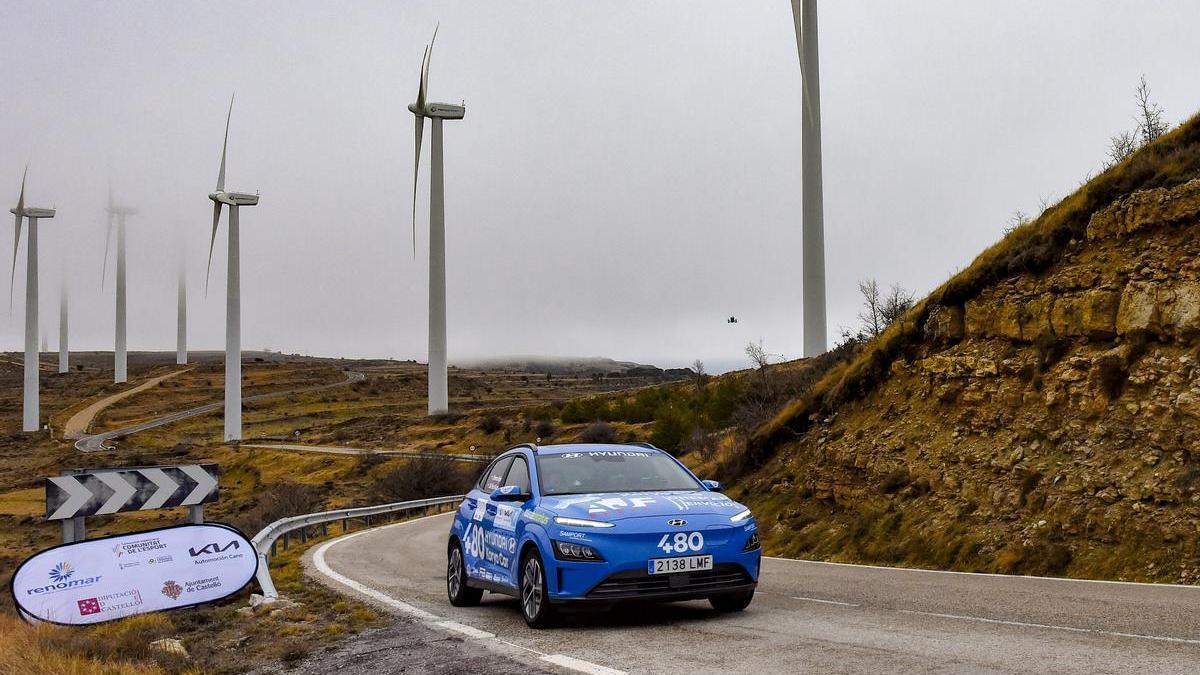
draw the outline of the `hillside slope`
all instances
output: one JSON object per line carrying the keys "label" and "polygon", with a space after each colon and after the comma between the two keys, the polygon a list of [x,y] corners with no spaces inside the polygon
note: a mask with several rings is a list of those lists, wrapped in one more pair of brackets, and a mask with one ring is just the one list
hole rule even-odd
{"label": "hillside slope", "polygon": [[833,369],[804,396],[756,431],[745,451],[725,466],[740,477],[733,492],[758,509],[769,551],[788,555],[972,570],[1187,582],[1200,580],[1200,309],[1200,124],[1194,119],[1100,176],[991,248],[845,364]]}

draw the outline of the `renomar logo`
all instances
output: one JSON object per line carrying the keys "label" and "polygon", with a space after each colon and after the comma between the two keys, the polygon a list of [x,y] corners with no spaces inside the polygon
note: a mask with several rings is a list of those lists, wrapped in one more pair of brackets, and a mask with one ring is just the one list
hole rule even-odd
{"label": "renomar logo", "polygon": [[65,581],[71,577],[75,571],[73,567],[67,562],[63,561],[55,565],[48,573],[49,578],[56,583]]}

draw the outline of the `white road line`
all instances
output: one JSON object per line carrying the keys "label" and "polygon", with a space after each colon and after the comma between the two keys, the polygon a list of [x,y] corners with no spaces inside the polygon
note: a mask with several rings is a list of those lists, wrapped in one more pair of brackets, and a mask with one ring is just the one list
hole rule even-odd
{"label": "white road line", "polygon": [[399,612],[421,620],[428,626],[465,635],[483,642],[491,641],[525,650],[536,655],[539,659],[566,669],[590,675],[626,675],[625,672],[562,654],[549,654],[500,639],[494,634],[454,621],[445,619],[369,587],[332,570],[325,558],[326,551],[333,546],[362,535],[381,530],[410,524],[424,519],[437,517],[446,514],[435,514],[411,520],[348,534],[320,545],[313,553],[313,564],[319,573],[359,593]]}
{"label": "white road line", "polygon": [[1143,639],[1184,644],[1200,645],[1200,640],[1162,636],[1158,636],[1096,629],[1022,622],[1018,621],[993,619],[972,616],[899,609],[894,611],[901,613],[1002,625],[1055,630],[1118,637]]}
{"label": "white road line", "polygon": [[448,620],[434,622],[434,625],[478,639],[496,638],[495,634],[485,631],[457,622]]}
{"label": "white road line", "polygon": [[808,597],[796,596],[790,596],[790,599],[824,604],[852,607],[860,607],[861,605],[853,603],[829,600]]}
{"label": "white road line", "polygon": [[1166,589],[1183,589],[1200,590],[1200,585],[1172,584],[1167,583],[1135,582],[1093,579],[1086,579],[1063,577],[1051,577],[1031,575],[1019,575],[992,573],[985,573],[886,566],[882,565],[860,564],[767,556],[763,556],[764,559],[798,563],[907,572],[1001,578],[1008,579],[1024,580],[1028,579],[1064,582],[1142,586]]}
{"label": "white road line", "polygon": [[541,659],[562,667],[592,675],[624,675],[624,672],[609,668],[561,654],[543,656]]}

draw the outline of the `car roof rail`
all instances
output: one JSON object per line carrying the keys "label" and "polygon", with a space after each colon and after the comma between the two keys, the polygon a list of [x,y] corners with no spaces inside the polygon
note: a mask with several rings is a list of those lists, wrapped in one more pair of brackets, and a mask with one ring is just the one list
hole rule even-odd
{"label": "car roof rail", "polygon": [[524,447],[530,449],[534,454],[538,454],[538,447],[536,443],[528,442],[516,444],[505,449],[501,454],[515,449]]}
{"label": "car roof rail", "polygon": [[650,443],[642,441],[633,441],[625,444],[629,445],[636,446],[654,450],[661,451],[661,449],[657,447]]}

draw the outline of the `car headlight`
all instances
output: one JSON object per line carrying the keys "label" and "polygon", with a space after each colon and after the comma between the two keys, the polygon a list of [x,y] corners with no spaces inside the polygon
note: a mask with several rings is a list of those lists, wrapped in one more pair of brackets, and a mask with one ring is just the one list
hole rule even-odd
{"label": "car headlight", "polygon": [[746,520],[752,517],[752,512],[748,509],[746,509],[733,516],[730,518],[731,522],[741,522]]}
{"label": "car headlight", "polygon": [[592,547],[576,543],[554,540],[554,554],[557,559],[567,561],[604,561],[603,557]]}
{"label": "car headlight", "polygon": [[610,522],[606,522],[573,518],[560,516],[556,516],[554,520],[556,524],[569,526],[601,528],[610,528],[615,525]]}
{"label": "car headlight", "polygon": [[743,549],[746,552],[755,550],[761,547],[761,545],[758,531],[757,529],[753,532],[752,532]]}

